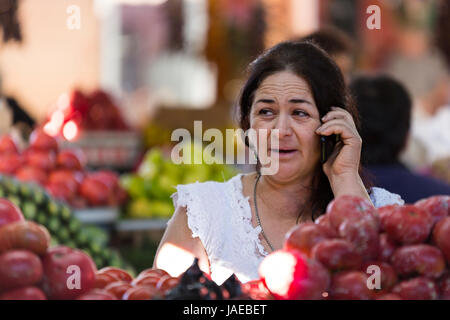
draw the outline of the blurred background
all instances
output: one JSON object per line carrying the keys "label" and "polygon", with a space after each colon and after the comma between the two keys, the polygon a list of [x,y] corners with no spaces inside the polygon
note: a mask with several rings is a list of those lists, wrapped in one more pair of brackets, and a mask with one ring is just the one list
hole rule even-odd
{"label": "blurred background", "polygon": [[[401,83],[408,91],[412,101],[411,122],[407,138],[399,156],[399,162],[412,173],[434,179],[444,186],[450,184],[450,8],[447,1],[425,0],[354,1],[349,0],[19,0],[0,0],[0,134],[11,134],[22,150],[26,148],[29,134],[36,127],[42,128],[47,134],[56,138],[61,150],[81,150],[86,160],[83,171],[88,173],[105,170],[116,175],[125,194],[123,202],[113,204],[77,201],[83,196],[53,192],[52,196],[66,204],[82,223],[98,226],[108,236],[108,241],[133,268],[140,270],[151,265],[155,248],[173,208],[170,197],[176,184],[209,180],[224,181],[244,168],[223,165],[177,166],[170,162],[171,132],[178,127],[193,130],[194,120],[203,120],[203,130],[210,128],[237,128],[234,106],[246,76],[247,65],[263,50],[281,41],[300,39],[320,30],[329,30],[339,46],[329,51],[341,68],[349,82],[357,75],[387,74]],[[379,6],[380,29],[369,29],[368,20],[374,13],[366,11],[371,4]]]}

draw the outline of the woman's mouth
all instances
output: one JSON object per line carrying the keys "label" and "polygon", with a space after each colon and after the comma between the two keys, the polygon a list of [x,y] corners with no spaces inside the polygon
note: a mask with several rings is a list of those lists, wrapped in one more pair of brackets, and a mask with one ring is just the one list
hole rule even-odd
{"label": "woman's mouth", "polygon": [[273,152],[281,158],[286,159],[284,158],[289,158],[295,155],[298,151],[297,149],[271,149],[271,152]]}

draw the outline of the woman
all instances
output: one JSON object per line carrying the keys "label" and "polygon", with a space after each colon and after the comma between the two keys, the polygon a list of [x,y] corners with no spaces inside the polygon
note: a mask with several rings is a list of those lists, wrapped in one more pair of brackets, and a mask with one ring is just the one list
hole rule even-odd
{"label": "woman", "polygon": [[[277,152],[279,156],[279,169],[275,175],[259,175],[260,164],[256,173],[240,174],[223,183],[209,182],[178,186],[173,198],[176,209],[161,241],[155,260],[156,267],[168,270],[178,264],[181,272],[189,266],[181,264],[181,255],[167,260],[168,242],[198,257],[201,269],[211,274],[211,279],[220,284],[233,273],[243,282],[258,278],[258,265],[267,254],[282,247],[286,233],[298,223],[312,221],[326,210],[326,206],[333,198],[346,194],[364,197],[377,206],[403,202],[399,196],[378,188],[371,188],[368,193],[359,173],[360,167],[361,140],[355,122],[357,118],[356,110],[348,96],[342,75],[335,63],[323,50],[308,42],[283,42],[265,52],[250,65],[249,77],[242,90],[239,102],[240,125],[243,130],[279,129],[279,149],[266,152]],[[320,135],[328,136],[334,134],[340,135],[340,139],[325,164],[320,163]]]}

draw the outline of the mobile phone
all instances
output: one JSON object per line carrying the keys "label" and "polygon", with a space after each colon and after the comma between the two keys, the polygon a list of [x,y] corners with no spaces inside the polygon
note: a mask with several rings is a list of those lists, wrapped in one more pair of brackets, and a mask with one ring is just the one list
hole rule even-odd
{"label": "mobile phone", "polygon": [[333,134],[329,136],[320,136],[320,137],[321,159],[320,160],[322,164],[326,162],[333,151],[336,144],[340,139],[339,135]]}

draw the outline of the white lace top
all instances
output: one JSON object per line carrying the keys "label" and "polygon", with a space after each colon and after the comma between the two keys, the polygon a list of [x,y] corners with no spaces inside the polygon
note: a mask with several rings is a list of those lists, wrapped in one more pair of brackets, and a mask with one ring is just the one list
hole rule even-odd
{"label": "white lace top", "polygon": [[[251,220],[252,214],[248,196],[244,197],[242,190],[242,174],[238,174],[226,182],[215,182],[211,181],[177,186],[177,192],[172,195],[175,208],[180,206],[187,208],[188,226],[192,232],[192,237],[199,237],[207,253],[210,264],[211,277],[216,283],[221,284],[234,272],[240,281],[245,282],[258,278],[258,267],[263,258],[268,254],[259,240],[260,226],[253,227]],[[405,204],[400,196],[389,192],[384,189],[373,187],[370,197],[376,207],[392,204]]]}

